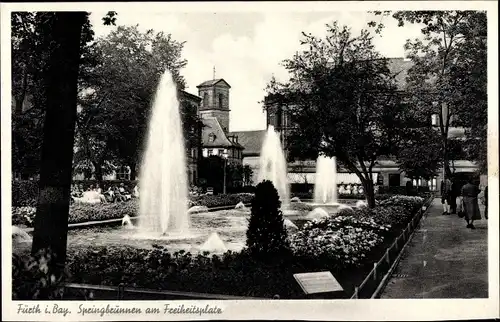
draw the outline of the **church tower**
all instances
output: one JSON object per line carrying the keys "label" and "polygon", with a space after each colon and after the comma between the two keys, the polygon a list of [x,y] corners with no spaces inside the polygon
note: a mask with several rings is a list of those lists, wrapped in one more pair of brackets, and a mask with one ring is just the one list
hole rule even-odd
{"label": "church tower", "polygon": [[226,133],[229,132],[229,91],[231,87],[224,79],[213,79],[215,80],[206,81],[197,86],[198,90],[198,96],[202,98],[199,114],[201,118],[215,117]]}

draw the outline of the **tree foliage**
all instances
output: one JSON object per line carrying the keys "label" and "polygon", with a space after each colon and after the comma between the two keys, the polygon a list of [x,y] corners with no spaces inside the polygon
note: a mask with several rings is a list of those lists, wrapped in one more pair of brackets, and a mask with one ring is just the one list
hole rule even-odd
{"label": "tree foliage", "polygon": [[252,173],[241,164],[227,161],[225,161],[222,157],[215,155],[201,158],[201,164],[199,176],[207,187],[213,187],[216,192],[222,192],[224,183],[224,172],[225,170],[226,187],[230,189],[241,186],[241,184],[246,180],[245,176],[251,176]]}
{"label": "tree foliage", "polygon": [[[450,163],[450,138],[449,131],[451,126],[464,126],[466,130],[466,140],[464,144],[470,152],[470,158],[478,160],[483,173],[486,169],[486,161],[487,85],[487,66],[486,61],[487,45],[486,38],[487,34],[486,13],[478,11],[402,11],[392,14],[401,27],[407,23],[422,25],[423,39],[408,40],[405,46],[408,56],[413,62],[413,66],[409,71],[407,81],[408,85],[407,91],[412,94],[412,105],[416,107],[424,118],[429,119],[431,114],[438,114],[442,149],[442,159],[446,173],[451,174]],[[452,124],[449,119],[454,119]]]}
{"label": "tree foliage", "polygon": [[280,209],[281,204],[278,193],[271,181],[266,180],[257,185],[254,198],[252,202],[251,214],[246,235],[247,236],[246,245],[251,254],[259,259],[267,260],[277,256],[282,256],[290,253],[291,249],[286,230],[282,213]]}
{"label": "tree foliage", "polygon": [[428,127],[408,128],[405,136],[399,143],[400,147],[397,154],[397,160],[400,170],[404,171],[406,176],[413,179],[421,179],[429,180],[437,175],[442,163],[442,158],[441,145],[439,139],[439,133],[429,126]]}
{"label": "tree foliage", "polygon": [[[97,39],[95,46],[97,64],[89,72],[90,76],[87,83],[86,92],[81,99],[81,107],[79,127],[84,142],[92,142],[93,149],[101,151],[88,160],[95,163],[102,165],[111,160],[116,160],[131,167],[132,171],[131,177],[135,177],[142,152],[149,114],[156,89],[161,76],[167,69],[172,72],[180,90],[185,87],[185,81],[179,71],[188,63],[181,58],[183,43],[172,39],[171,34],[155,33],[152,29],[142,33],[137,26],[120,26],[105,37]],[[196,116],[190,106],[183,103],[183,118],[189,122],[186,132],[198,133],[195,129]]]}
{"label": "tree foliage", "polygon": [[374,207],[373,176],[372,170],[380,156],[393,154],[399,137],[401,116],[404,108],[386,59],[382,57],[375,51],[370,33],[364,30],[357,36],[352,36],[348,27],[340,27],[336,23],[327,26],[328,32],[326,38],[320,39],[306,33],[301,43],[306,49],[285,61],[284,65],[290,74],[290,80],[284,84],[272,80],[267,89],[268,94],[265,100],[266,104],[286,106],[291,116],[292,123],[296,125],[291,131],[288,148],[292,157],[312,157],[322,154],[332,157],[336,156],[339,163],[358,176],[365,187],[364,190],[370,206]]}
{"label": "tree foliage", "polygon": [[[56,12],[12,12],[11,18],[12,82],[12,103],[13,107],[12,122],[12,158],[13,172],[25,177],[30,177],[39,173],[43,126],[46,105],[43,90],[44,75],[50,53],[53,49],[54,43],[52,35],[48,30]],[[86,77],[86,70],[94,61],[91,42],[94,36],[90,22],[86,14],[80,37],[79,83]]]}

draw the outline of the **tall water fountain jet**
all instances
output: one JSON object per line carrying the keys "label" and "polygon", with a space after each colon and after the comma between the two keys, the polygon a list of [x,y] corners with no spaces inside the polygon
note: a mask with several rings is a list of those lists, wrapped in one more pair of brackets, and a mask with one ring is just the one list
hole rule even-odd
{"label": "tall water fountain jet", "polygon": [[336,158],[332,156],[332,158],[320,155],[317,160],[316,167],[316,171],[314,191],[314,203],[319,204],[337,204],[337,183],[336,176],[337,172],[336,167]]}
{"label": "tall water fountain jet", "polygon": [[190,227],[187,204],[188,192],[184,140],[179,109],[180,105],[177,98],[177,88],[169,71],[167,70],[161,78],[154,101],[150,118],[145,152],[143,158],[140,175],[140,213],[138,225],[139,231],[144,234],[158,233],[162,235],[186,235]]}
{"label": "tall water fountain jet", "polygon": [[281,201],[282,206],[287,206],[290,202],[288,181],[287,178],[287,164],[281,144],[280,139],[273,126],[269,125],[262,147],[260,159],[260,165],[258,177],[258,181],[268,180],[271,181],[277,190]]}

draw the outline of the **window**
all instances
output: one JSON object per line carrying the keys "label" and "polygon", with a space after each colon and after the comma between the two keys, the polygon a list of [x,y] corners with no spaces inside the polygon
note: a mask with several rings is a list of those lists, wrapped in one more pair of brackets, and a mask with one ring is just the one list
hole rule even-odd
{"label": "window", "polygon": [[219,94],[218,96],[219,104],[219,108],[222,109],[224,108],[224,96],[223,94]]}
{"label": "window", "polygon": [[212,156],[213,154],[213,150],[212,149],[208,149],[208,156]]}
{"label": "window", "polygon": [[212,142],[210,143],[214,142],[216,137],[214,133],[210,133],[209,136],[209,142]]}
{"label": "window", "polygon": [[207,108],[209,104],[208,105],[209,101],[209,98],[208,93],[205,93],[203,97],[203,107]]}
{"label": "window", "polygon": [[432,191],[437,191],[437,180],[436,178],[432,178],[429,182],[429,190]]}
{"label": "window", "polygon": [[224,149],[219,149],[218,154],[218,155],[222,156],[224,152]]}

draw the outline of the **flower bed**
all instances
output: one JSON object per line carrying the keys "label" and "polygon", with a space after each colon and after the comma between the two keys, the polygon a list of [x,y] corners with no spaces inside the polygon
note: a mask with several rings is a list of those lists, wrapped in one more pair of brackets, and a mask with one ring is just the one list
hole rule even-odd
{"label": "flower bed", "polygon": [[352,293],[355,285],[359,284],[398,234],[401,227],[407,224],[414,214],[422,205],[424,200],[420,198],[400,196],[393,196],[373,209],[359,208],[352,210],[344,210],[336,216],[306,223],[297,233],[289,237],[293,251],[291,255],[282,257],[278,256],[267,262],[257,261],[245,250],[240,253],[227,253],[222,256],[195,255],[183,252],[169,253],[164,247],[156,246],[151,250],[112,246],[102,247],[73,247],[68,250],[68,270],[70,274],[69,282],[116,286],[121,283],[136,287],[245,296],[271,297],[278,293],[282,299],[304,298],[304,294],[293,278],[293,273],[298,273],[330,270],[343,287],[347,296]]}
{"label": "flower bed", "polygon": [[[97,221],[102,220],[123,218],[125,215],[129,215],[130,217],[137,216],[139,207],[138,199],[125,202],[94,204],[71,204],[69,214],[69,224],[91,221]],[[219,195],[208,195],[197,197],[192,201],[190,206],[196,205],[209,207],[216,207],[234,205],[240,202],[249,203],[254,195],[245,193],[243,194]],[[12,212],[12,221],[13,225],[21,226],[32,227],[36,211],[36,207],[13,207]]]}
{"label": "flower bed", "polygon": [[370,254],[374,248],[381,244],[388,233],[391,225],[382,225],[378,224],[372,219],[358,219],[354,217],[339,215],[341,216],[329,217],[312,221],[305,224],[299,232],[292,237],[292,246],[295,254],[306,257],[313,257],[323,258],[328,262],[335,263],[341,268],[356,267],[361,265]]}

